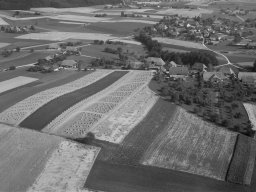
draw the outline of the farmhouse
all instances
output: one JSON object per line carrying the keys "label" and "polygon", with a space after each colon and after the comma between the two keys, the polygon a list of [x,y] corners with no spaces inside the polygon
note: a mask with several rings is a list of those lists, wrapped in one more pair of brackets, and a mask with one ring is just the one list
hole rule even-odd
{"label": "farmhouse", "polygon": [[205,72],[207,68],[205,64],[201,63],[197,63],[199,62],[195,63],[192,67],[192,70],[194,70],[198,72]]}
{"label": "farmhouse", "polygon": [[62,60],[61,67],[68,68],[77,68],[77,62],[73,60],[64,60],[63,62]]}
{"label": "farmhouse", "polygon": [[188,75],[189,71],[188,67],[186,66],[179,66],[175,67],[170,67],[169,70],[169,74],[170,76],[175,75]]}
{"label": "farmhouse", "polygon": [[225,73],[219,72],[205,72],[203,75],[203,80],[205,81],[209,81],[213,83],[216,83],[224,81],[224,80],[228,78],[223,74]]}
{"label": "farmhouse", "polygon": [[256,84],[256,73],[250,72],[239,72],[238,75],[238,79],[242,81],[242,82],[246,84],[255,86]]}
{"label": "farmhouse", "polygon": [[148,67],[150,69],[160,70],[164,68],[162,67],[166,64],[165,63],[161,58],[151,57],[147,57],[149,58],[145,58],[147,59],[145,60]]}

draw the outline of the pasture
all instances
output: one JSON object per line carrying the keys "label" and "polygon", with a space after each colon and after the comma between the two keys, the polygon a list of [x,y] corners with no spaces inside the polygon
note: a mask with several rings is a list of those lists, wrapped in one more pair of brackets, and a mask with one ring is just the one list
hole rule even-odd
{"label": "pasture", "polygon": [[179,108],[173,118],[168,124],[164,131],[156,138],[147,151],[144,156],[142,162],[144,165],[148,165],[182,171],[214,178],[221,180],[225,180],[226,173],[232,156],[236,138],[236,134],[216,126],[210,124],[191,114],[190,114],[183,109]]}
{"label": "pasture", "polygon": [[[103,77],[95,79],[93,83],[91,82],[86,84],[82,84],[81,80],[79,83],[69,86],[76,87],[76,89],[69,88],[69,93],[65,90],[58,90],[58,92],[62,92],[60,96],[50,101],[47,98],[47,102],[35,111],[20,123],[20,127],[25,127],[30,129],[41,130],[49,123],[64,111],[68,109],[80,101],[89,97],[104,89],[116,81],[127,73],[127,71],[117,71]],[[44,114],[49,114],[46,116],[42,115]],[[53,94],[57,94],[54,91]],[[48,95],[43,97],[49,97]],[[40,98],[39,99],[40,102]]]}
{"label": "pasture", "polygon": [[17,88],[21,86],[23,86],[30,83],[37,81],[38,79],[28,77],[20,76],[19,77],[13,78],[5,81],[1,81],[0,84],[0,94],[5,93],[3,92],[9,91],[13,89]]}

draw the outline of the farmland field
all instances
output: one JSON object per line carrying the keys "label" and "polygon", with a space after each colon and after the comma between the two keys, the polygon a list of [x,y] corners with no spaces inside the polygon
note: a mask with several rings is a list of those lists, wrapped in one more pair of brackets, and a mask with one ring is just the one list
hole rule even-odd
{"label": "farmland field", "polygon": [[[69,86],[79,86],[80,88],[81,89],[69,89],[74,91],[72,92],[70,91],[67,95],[67,92],[61,93],[62,96],[50,101],[47,98],[48,104],[46,101],[44,106],[39,108],[30,115],[23,121],[20,124],[21,127],[24,127],[37,130],[41,130],[49,123],[55,118],[63,112],[80,101],[89,97],[104,89],[109,86],[127,73],[127,71],[115,71],[104,77],[100,78],[95,78],[93,84],[92,82],[81,86],[82,82],[72,85],[72,84]],[[42,114],[49,114],[46,116],[42,116]],[[42,97],[47,97],[48,93],[47,95],[43,96],[42,94]],[[60,92],[65,91],[60,89]],[[40,102],[40,96],[37,100],[39,99]],[[58,106],[57,108],[55,107]]]}
{"label": "farmland field", "polygon": [[197,43],[186,41],[174,39],[166,38],[156,37],[152,39],[155,40],[156,40],[161,43],[173,45],[185,47],[189,48],[200,49],[206,49],[201,43]]}
{"label": "farmland field", "polygon": [[6,21],[1,18],[0,19],[0,25],[9,25]]}
{"label": "farmland field", "polygon": [[196,16],[200,16],[200,14],[211,14],[212,12],[211,10],[205,9],[196,9],[192,10],[188,9],[174,9],[170,8],[172,9],[162,10],[157,12],[157,14],[174,15],[176,14],[181,15],[185,17],[189,17],[192,18]]}
{"label": "farmland field", "polygon": [[38,80],[38,79],[27,77],[20,76],[9,80],[8,80],[0,82],[0,94],[5,92],[16,88],[33,82]]}
{"label": "farmland field", "polygon": [[248,115],[249,119],[251,122],[253,126],[252,130],[253,129],[255,132],[256,130],[256,108],[255,104],[247,103],[245,103],[243,104],[245,108]]}
{"label": "farmland field", "polygon": [[9,43],[0,43],[0,48],[1,48],[5,47],[9,45]]}
{"label": "farmland field", "polygon": [[227,181],[234,183],[251,185],[251,180],[254,168],[256,153],[255,149],[256,147],[256,143],[254,139],[248,137],[243,135],[239,135],[236,143],[236,147],[234,153],[229,169],[227,176]]}
{"label": "farmland field", "polygon": [[[78,103],[62,114],[43,129],[43,132],[47,132],[54,133],[58,135],[62,135],[67,137],[78,138],[84,137],[88,131],[94,132],[96,137],[100,139],[112,142],[120,142],[129,132],[135,124],[139,122],[151,107],[156,99],[152,92],[143,87],[148,83],[151,78],[151,72],[141,72],[131,72],[123,78],[117,81],[106,89],[94,95],[93,96]],[[124,122],[124,118],[128,117],[131,121]],[[121,114],[121,116],[116,116],[116,114]],[[134,101],[137,105],[133,104]]]}
{"label": "farmland field", "polygon": [[4,125],[0,125],[0,151],[1,155],[0,162],[0,191],[36,191],[40,192],[49,191],[62,191],[64,187],[68,191],[76,191],[82,188],[96,157],[100,149],[99,148],[80,144],[65,140],[62,138],[24,129],[11,127]]}
{"label": "farmland field", "polygon": [[100,70],[95,72],[81,78],[75,81],[65,84],[61,86],[52,88],[36,94],[29,97],[24,100],[21,101],[16,104],[0,114],[1,123],[2,122],[10,124],[18,124],[31,114],[37,110],[39,108],[48,102],[60,96],[82,88],[104,77],[110,73],[112,72],[110,71],[104,70]]}
{"label": "farmland field", "polygon": [[183,108],[179,108],[175,115],[166,128],[153,142],[145,154],[142,160],[143,164],[188,172],[214,178],[221,180],[225,180],[226,174],[233,151],[236,139],[236,134],[225,130],[219,127],[210,124],[185,111]]}

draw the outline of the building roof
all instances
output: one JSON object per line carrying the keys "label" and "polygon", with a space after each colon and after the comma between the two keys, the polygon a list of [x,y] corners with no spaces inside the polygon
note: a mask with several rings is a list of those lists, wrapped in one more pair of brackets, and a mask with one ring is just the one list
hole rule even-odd
{"label": "building roof", "polygon": [[205,72],[203,75],[203,77],[204,81],[208,81],[214,78],[216,78],[222,80],[226,79],[227,78],[224,73],[220,72]]}
{"label": "building roof", "polygon": [[196,62],[192,67],[192,69],[197,70],[201,70],[202,71],[206,69],[207,69],[206,65],[202,63]]}
{"label": "building roof", "polygon": [[165,63],[161,58],[153,57],[149,57],[145,59],[147,60],[146,61],[150,63],[151,64],[158,66],[164,66],[165,64]]}
{"label": "building roof", "polygon": [[170,67],[177,67],[177,64],[173,61],[170,62]]}
{"label": "building roof", "polygon": [[186,75],[190,72],[189,71],[187,66],[180,66],[178,67],[170,67],[169,70],[169,74],[172,75]]}
{"label": "building roof", "polygon": [[77,64],[77,62],[73,60],[63,60],[61,64],[63,66],[68,66],[72,67]]}
{"label": "building roof", "polygon": [[48,61],[53,59],[53,57],[52,56],[49,56],[45,57],[45,61],[46,59]]}

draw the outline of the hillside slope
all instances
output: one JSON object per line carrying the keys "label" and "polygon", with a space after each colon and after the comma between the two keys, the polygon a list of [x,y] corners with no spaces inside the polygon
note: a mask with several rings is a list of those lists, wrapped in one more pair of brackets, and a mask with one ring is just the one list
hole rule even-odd
{"label": "hillside slope", "polygon": [[114,4],[119,3],[122,1],[120,0],[0,0],[0,10],[11,9],[28,9],[34,7],[53,7],[57,8],[66,7],[71,7],[88,6],[106,4]]}

